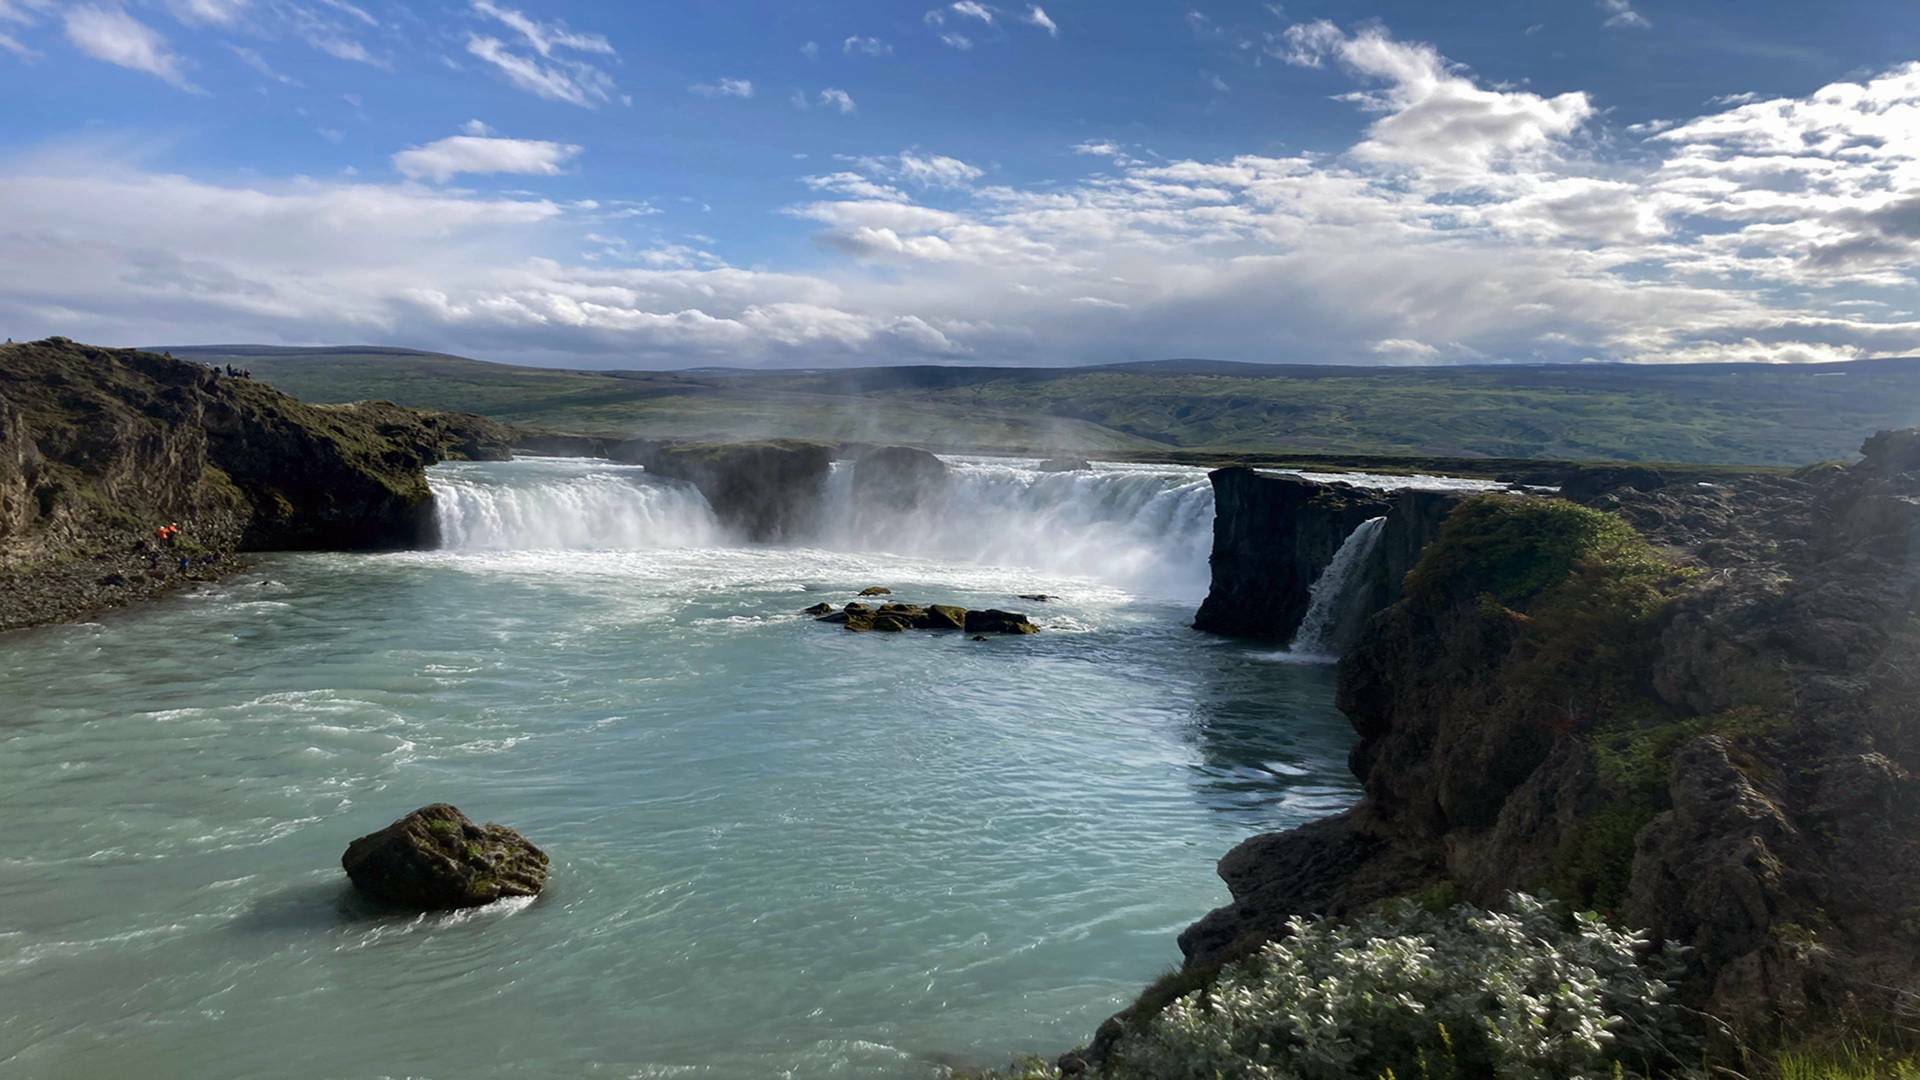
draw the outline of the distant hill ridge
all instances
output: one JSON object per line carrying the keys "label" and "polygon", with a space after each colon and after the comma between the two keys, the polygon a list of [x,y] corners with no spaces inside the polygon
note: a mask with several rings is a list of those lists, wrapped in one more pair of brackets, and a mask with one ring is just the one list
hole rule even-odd
{"label": "distant hill ridge", "polygon": [[299,397],[322,403],[381,398],[412,407],[468,411],[523,425],[605,435],[665,437],[779,436],[840,441],[896,442],[940,448],[1151,454],[1157,451],[1529,458],[1791,465],[1853,456],[1858,431],[1920,424],[1920,357],[1797,366],[1746,363],[1663,365],[1493,365],[1394,367],[1253,363],[1189,357],[1076,367],[1021,367],[914,365],[851,368],[634,370],[597,371],[493,363],[442,353],[382,346],[293,347],[232,344],[159,347],[178,357],[241,365]]}

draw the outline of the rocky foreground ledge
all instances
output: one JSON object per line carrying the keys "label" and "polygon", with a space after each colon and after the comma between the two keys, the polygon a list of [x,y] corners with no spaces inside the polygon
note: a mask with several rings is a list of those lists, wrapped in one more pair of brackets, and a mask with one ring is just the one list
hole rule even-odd
{"label": "rocky foreground ledge", "polygon": [[[1094,1066],[1174,999],[1210,984],[1226,966],[1293,932],[1296,917],[1363,918],[1389,900],[1498,907],[1512,893],[1547,894],[1678,947],[1679,995],[1723,1060],[1745,1067],[1737,1048],[1858,1031],[1909,1031],[1920,991],[1920,430],[1872,437],[1857,464],[1816,466],[1794,474],[1671,484],[1651,472],[1578,488],[1575,499],[1489,494],[1458,499],[1402,583],[1397,599],[1369,619],[1340,666],[1338,702],[1360,736],[1350,762],[1366,793],[1350,812],[1242,843],[1218,864],[1233,899],[1180,936],[1187,965],[1109,1023],[1073,1069]],[[1318,546],[1374,506],[1348,507],[1344,493]]]}
{"label": "rocky foreground ledge", "polygon": [[[449,458],[498,459],[508,457],[509,429],[478,416],[410,410],[379,401],[329,407],[306,404],[259,382],[154,353],[99,348],[55,338],[0,347],[0,630],[69,619],[216,576],[233,567],[236,553],[261,550],[407,548],[431,542],[433,520],[424,467]],[[172,522],[181,527],[171,544],[154,538],[155,527]]]}

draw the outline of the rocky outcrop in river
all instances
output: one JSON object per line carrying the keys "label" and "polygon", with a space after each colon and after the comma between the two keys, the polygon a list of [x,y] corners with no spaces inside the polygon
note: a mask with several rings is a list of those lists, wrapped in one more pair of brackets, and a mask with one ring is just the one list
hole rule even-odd
{"label": "rocky outcrop in river", "polygon": [[[1338,700],[1360,736],[1350,760],[1366,794],[1353,810],[1298,829],[1248,840],[1219,862],[1234,901],[1189,928],[1180,940],[1193,978],[1277,934],[1298,914],[1345,914],[1387,897],[1460,898],[1485,906],[1510,890],[1547,891],[1688,948],[1686,1000],[1745,1032],[1818,1025],[1841,1010],[1886,1016],[1920,979],[1920,498],[1920,431],[1873,437],[1860,464],[1680,484],[1634,475],[1581,490],[1587,506],[1557,498],[1484,495],[1464,499],[1448,513],[1391,604],[1372,618],[1340,667]],[[1316,509],[1313,494],[1229,476],[1227,497],[1290,500],[1334,532],[1355,509],[1343,495]],[[1291,588],[1301,569],[1277,557],[1273,577]],[[1250,566],[1231,561],[1254,597],[1267,597]],[[1324,548],[1331,536],[1308,533],[1302,547]],[[1438,504],[1406,518],[1428,520]]]}
{"label": "rocky outcrop in river", "polygon": [[546,886],[550,858],[514,829],[491,823],[477,825],[451,804],[438,803],[423,807],[382,829],[352,841],[342,856],[342,866],[359,892],[384,905],[418,911],[442,910],[478,906],[506,898],[535,896]]}
{"label": "rocky outcrop in river", "polygon": [[[311,406],[258,382],[152,353],[95,348],[55,338],[0,347],[0,629],[64,619],[219,573],[237,550],[407,548],[430,540],[433,517],[423,467],[449,457],[503,458],[510,440],[507,428],[479,417],[409,410],[381,402]],[[154,528],[178,522],[181,534],[170,545],[153,541]]]}
{"label": "rocky outcrop in river", "polygon": [[641,465],[653,475],[697,486],[721,522],[758,542],[774,541],[807,530],[818,517],[822,489],[832,462],[832,448],[822,444],[797,440],[729,443],[668,443],[634,440],[610,446],[608,453],[615,460]]}
{"label": "rocky outcrop in river", "polygon": [[1342,645],[1355,639],[1368,616],[1399,599],[1400,584],[1461,494],[1447,491],[1386,491],[1232,466],[1209,474],[1216,498],[1210,591],[1194,619],[1195,629],[1231,636],[1291,641],[1312,604],[1312,587],[1356,528],[1369,519],[1385,516],[1378,540],[1356,572],[1352,594],[1328,636]]}

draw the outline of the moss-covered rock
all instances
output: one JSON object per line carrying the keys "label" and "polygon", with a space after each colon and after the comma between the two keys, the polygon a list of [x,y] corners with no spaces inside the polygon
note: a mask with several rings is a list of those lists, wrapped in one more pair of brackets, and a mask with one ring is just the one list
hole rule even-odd
{"label": "moss-covered rock", "polygon": [[413,910],[437,910],[477,906],[506,898],[536,896],[548,881],[549,857],[515,830],[493,823],[478,825],[450,804],[424,806],[382,829],[352,841],[342,856],[342,865],[357,890],[382,904]]}

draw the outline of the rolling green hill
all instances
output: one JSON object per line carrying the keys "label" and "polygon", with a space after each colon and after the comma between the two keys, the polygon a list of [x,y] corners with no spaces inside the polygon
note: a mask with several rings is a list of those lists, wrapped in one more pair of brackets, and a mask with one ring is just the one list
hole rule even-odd
{"label": "rolling green hill", "polygon": [[1732,364],[1653,367],[1619,365],[1402,368],[1241,364],[1201,359],[1087,368],[901,367],[771,371],[589,372],[496,364],[440,354],[370,347],[283,349],[242,345],[171,347],[174,355],[250,367],[257,376],[310,401],[331,402],[381,397],[404,405],[475,412],[526,426],[594,434],[667,437],[770,436],[913,443],[951,449],[1019,449],[1146,453],[1161,451],[1589,459],[1790,465],[1849,456],[1871,430],[1920,423],[1920,358],[1812,366]]}

